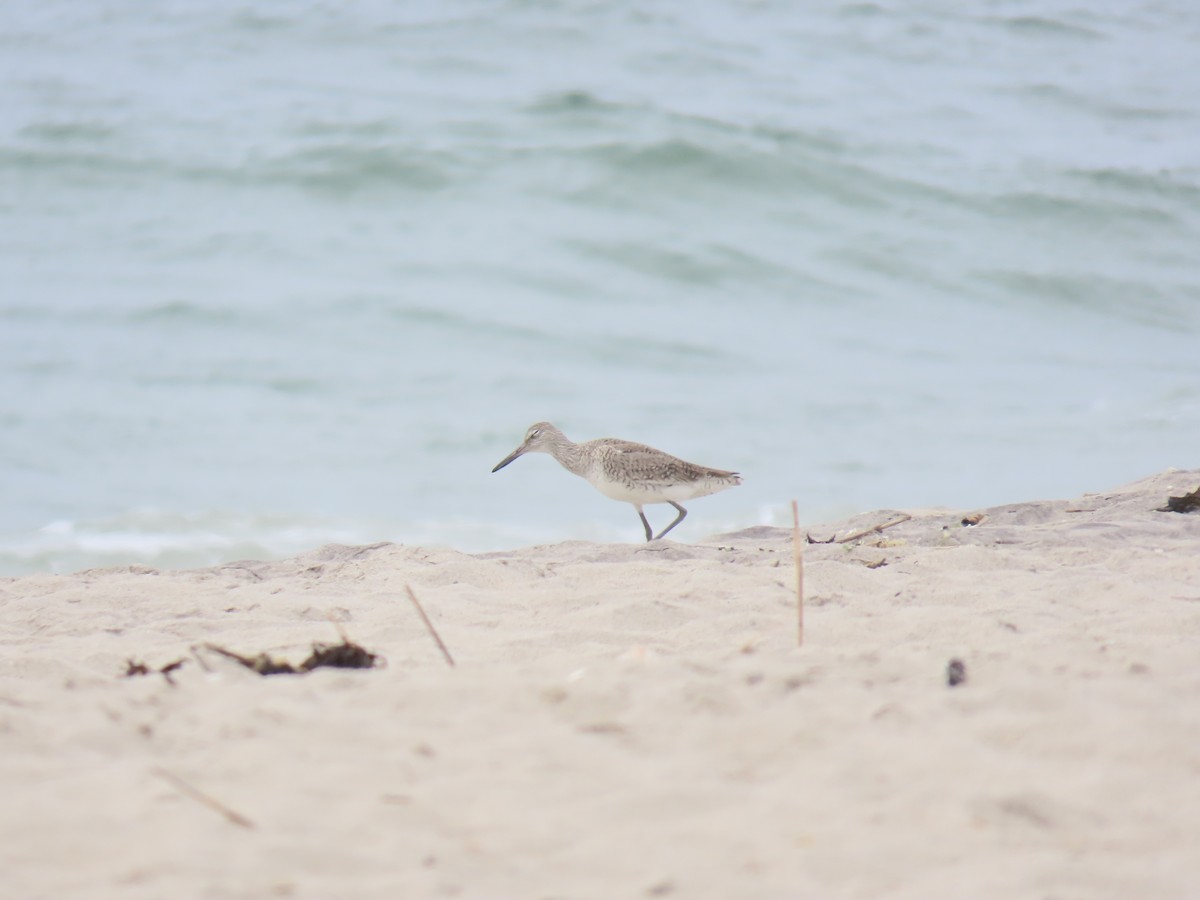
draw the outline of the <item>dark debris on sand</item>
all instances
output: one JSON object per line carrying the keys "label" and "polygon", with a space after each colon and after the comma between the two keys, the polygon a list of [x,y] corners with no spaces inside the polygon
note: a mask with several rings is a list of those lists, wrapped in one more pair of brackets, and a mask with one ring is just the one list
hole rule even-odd
{"label": "dark debris on sand", "polygon": [[[384,657],[371,652],[347,639],[343,638],[342,642],[335,644],[314,643],[310,655],[301,663],[294,665],[285,659],[273,657],[266,653],[246,656],[211,643],[204,644],[202,648],[234,660],[249,669],[263,676],[281,674],[303,674],[318,668],[370,669],[383,667]],[[185,664],[186,659],[179,659],[158,668],[150,667],[143,662],[132,658],[127,660],[127,667],[122,677],[130,677],[160,674],[174,687],[175,683],[171,674]],[[203,668],[208,668],[194,647],[193,655]]]}
{"label": "dark debris on sand", "polygon": [[1168,498],[1167,506],[1159,508],[1156,511],[1184,513],[1189,513],[1200,510],[1200,488],[1197,489],[1187,494],[1180,496],[1173,496]]}
{"label": "dark debris on sand", "polygon": [[295,666],[285,660],[272,657],[264,652],[250,658],[214,644],[204,644],[205,648],[234,660],[263,676],[279,674],[302,674],[322,667],[361,669],[368,669],[382,666],[383,658],[344,638],[341,643],[335,644],[314,643],[312,651],[307,659]]}
{"label": "dark debris on sand", "polygon": [[174,686],[175,682],[171,674],[183,666],[186,660],[181,658],[155,669],[150,668],[143,662],[131,658],[127,660],[127,667],[123,677],[127,678],[152,674],[161,674],[170,685]]}
{"label": "dark debris on sand", "polygon": [[956,687],[966,682],[967,678],[966,665],[961,659],[955,658],[949,661],[946,668],[946,679],[948,687]]}

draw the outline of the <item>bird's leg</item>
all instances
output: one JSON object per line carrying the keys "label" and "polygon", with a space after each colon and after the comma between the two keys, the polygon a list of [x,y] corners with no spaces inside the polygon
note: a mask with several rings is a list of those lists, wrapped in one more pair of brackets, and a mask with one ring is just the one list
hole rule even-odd
{"label": "bird's leg", "polygon": [[653,538],[653,532],[641,506],[637,504],[636,508],[645,530],[646,539],[649,543]]}
{"label": "bird's leg", "polygon": [[655,539],[661,539],[685,518],[687,514],[687,510],[683,507],[673,501],[668,501],[679,513],[675,520],[658,534]]}

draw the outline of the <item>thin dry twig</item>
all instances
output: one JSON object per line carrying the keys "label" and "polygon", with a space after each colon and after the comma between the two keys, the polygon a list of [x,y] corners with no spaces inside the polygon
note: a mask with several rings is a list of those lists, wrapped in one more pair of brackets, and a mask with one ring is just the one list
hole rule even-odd
{"label": "thin dry twig", "polygon": [[197,645],[193,645],[189,648],[189,652],[192,657],[206,673],[212,673],[213,669],[209,666],[207,662],[199,651],[199,647]]}
{"label": "thin dry twig", "polygon": [[233,660],[261,675],[286,674],[295,674],[298,670],[285,660],[271,657],[266,653],[261,653],[254,657],[247,657],[212,643],[204,643],[204,648]]}
{"label": "thin dry twig", "polygon": [[205,793],[201,791],[179,776],[161,767],[156,766],[151,769],[152,773],[162,778],[170,783],[183,794],[212,809],[220,814],[233,824],[249,829],[256,827],[252,821]]}
{"label": "thin dry twig", "polygon": [[175,687],[176,683],[172,677],[172,673],[181,668],[185,663],[186,659],[179,659],[160,667],[159,672],[170,686]]}
{"label": "thin dry twig", "polygon": [[349,644],[351,643],[345,631],[337,620],[333,611],[331,610],[326,610],[326,617],[331,624],[335,629],[342,640],[342,644]]}
{"label": "thin dry twig", "polygon": [[796,589],[797,595],[797,632],[798,646],[802,646],[804,641],[804,613],[803,590],[803,562],[797,500],[792,500],[792,508],[794,524],[793,533],[793,548],[796,571],[797,585]]}
{"label": "thin dry twig", "polygon": [[870,528],[864,529],[847,536],[836,539],[835,543],[846,543],[866,536],[873,533],[878,533],[884,530],[911,520],[912,516],[909,514],[902,514],[894,520]]}
{"label": "thin dry twig", "polygon": [[433,625],[426,614],[412,589],[410,585],[406,585],[406,590],[410,599],[417,611],[425,626],[436,643],[450,667],[455,667],[455,662]]}

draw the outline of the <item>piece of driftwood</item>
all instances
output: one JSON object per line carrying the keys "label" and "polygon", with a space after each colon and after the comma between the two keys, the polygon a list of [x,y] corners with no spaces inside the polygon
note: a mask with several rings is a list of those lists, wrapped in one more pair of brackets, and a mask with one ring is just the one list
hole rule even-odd
{"label": "piece of driftwood", "polygon": [[1184,513],[1189,513],[1200,510],[1200,487],[1195,490],[1181,496],[1173,496],[1168,498],[1167,505],[1156,510],[1157,511]]}
{"label": "piece of driftwood", "polygon": [[908,521],[913,517],[909,514],[902,514],[892,520],[884,523],[854,532],[849,535],[840,538],[833,536],[826,540],[815,539],[810,535],[806,535],[807,544],[838,544],[847,543],[885,530]]}

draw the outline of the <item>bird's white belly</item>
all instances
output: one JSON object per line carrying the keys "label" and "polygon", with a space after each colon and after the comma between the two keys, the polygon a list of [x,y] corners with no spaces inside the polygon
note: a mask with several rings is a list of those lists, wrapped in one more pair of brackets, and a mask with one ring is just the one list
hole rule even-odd
{"label": "bird's white belly", "polygon": [[588,476],[587,480],[604,495],[612,499],[637,505],[658,503],[679,502],[706,495],[720,489],[718,485],[710,485],[705,482],[632,485],[595,476]]}

